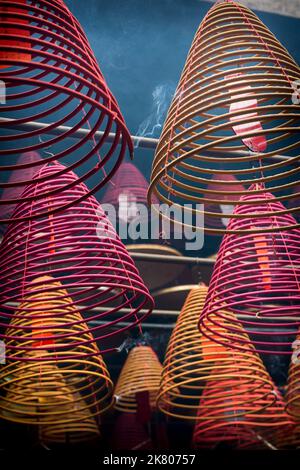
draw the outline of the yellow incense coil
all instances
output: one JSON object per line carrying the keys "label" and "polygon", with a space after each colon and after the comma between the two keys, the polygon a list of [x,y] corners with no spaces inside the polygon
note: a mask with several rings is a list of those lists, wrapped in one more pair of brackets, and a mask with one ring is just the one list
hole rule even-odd
{"label": "yellow incense coil", "polygon": [[[85,408],[83,400],[78,396],[79,394],[74,391],[73,399],[74,398],[71,414],[76,415],[76,421],[40,426],[39,433],[41,442],[42,442],[48,445],[55,444],[74,444],[84,442],[92,441],[100,438],[100,430],[95,418],[91,414],[89,409]],[[79,401],[75,400],[79,398]]]}
{"label": "yellow incense coil", "polygon": [[[179,316],[169,342],[163,366],[162,378],[157,401],[159,409],[167,415],[188,420],[207,419],[199,413],[199,404],[201,398],[209,416],[211,410],[214,419],[218,420],[224,418],[224,412],[237,414],[243,416],[248,413],[256,413],[273,404],[276,400],[274,385],[260,358],[249,341],[248,335],[239,323],[234,323],[236,329],[223,344],[216,342],[213,337],[208,338],[199,332],[198,325],[199,317],[203,308],[207,292],[207,286],[202,285],[191,290]],[[247,351],[233,351],[230,346],[239,338],[246,338],[248,346]],[[233,316],[230,312],[224,312],[224,324],[230,324]],[[211,324],[210,327],[215,328],[220,333],[221,327]]]}
{"label": "yellow incense coil", "polygon": [[[258,184],[255,194],[257,205],[266,187],[274,196],[278,205],[277,215],[299,212],[299,193],[296,187],[299,182],[299,170],[297,166],[299,155],[300,108],[298,103],[297,82],[300,78],[300,69],[288,52],[256,15],[238,2],[230,0],[215,3],[202,21],[192,43],[178,86],[168,112],[154,157],[148,199],[148,203],[156,196],[160,202],[185,211],[184,226],[195,229],[202,225],[208,233],[223,234],[227,229],[222,221],[232,218],[232,207],[237,205],[241,196],[246,196],[250,185]],[[234,218],[241,220],[251,216],[247,213],[233,214]],[[289,229],[297,223],[287,219],[283,229]],[[211,186],[215,178],[222,187],[221,191]],[[288,209],[280,204],[292,200],[296,202]],[[213,209],[217,206],[223,207],[222,211]],[[250,205],[249,201],[243,201],[246,207]],[[246,232],[241,225],[239,231]],[[169,214],[163,216],[170,220]],[[255,208],[250,211],[255,215]]]}
{"label": "yellow incense coil", "polygon": [[85,322],[66,291],[61,284],[49,276],[44,276],[35,280],[28,288],[20,305],[6,330],[6,364],[0,368],[0,391],[2,396],[0,402],[0,416],[5,419],[20,423],[40,425],[64,425],[81,420],[82,413],[89,418],[98,416],[112,406],[112,392],[113,386],[108,371],[86,322]]}
{"label": "yellow incense coil", "polygon": [[149,403],[151,408],[154,408],[161,378],[162,367],[155,353],[151,347],[139,345],[132,349],[129,354],[118,379],[114,393],[116,401],[115,408],[120,411],[136,413],[137,409],[137,403],[136,394],[143,392],[149,392]]}

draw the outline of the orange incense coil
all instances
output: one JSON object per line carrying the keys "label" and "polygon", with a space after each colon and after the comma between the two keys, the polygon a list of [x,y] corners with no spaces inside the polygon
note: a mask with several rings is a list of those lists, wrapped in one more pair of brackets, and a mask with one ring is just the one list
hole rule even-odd
{"label": "orange incense coil", "polygon": [[[239,351],[236,355],[233,349],[231,351],[232,363],[227,365],[227,370],[221,371],[224,378],[220,378],[220,361],[215,362],[205,388],[201,396],[193,438],[194,446],[201,448],[213,448],[219,443],[232,447],[242,449],[278,449],[284,433],[291,433],[293,429],[293,422],[286,413],[283,398],[269,375],[269,381],[272,385],[272,391],[269,390],[269,384],[261,384],[259,389],[253,388],[251,383],[247,383],[238,372]],[[210,340],[206,336],[205,340],[213,346],[216,340],[213,335]],[[204,336],[207,331],[203,330]]]}
{"label": "orange incense coil", "polygon": [[[194,219],[183,223],[187,227],[198,228],[204,218],[203,226],[208,233],[225,234],[225,226],[216,227],[215,219],[231,219],[231,215],[208,209],[214,204],[237,206],[239,196],[246,195],[250,184],[260,183],[273,193],[278,203],[299,199],[299,191],[293,192],[299,182],[299,150],[300,108],[293,98],[295,81],[300,79],[300,69],[288,52],[255,14],[239,3],[230,0],[215,3],[204,18],[196,33],[162,131],[153,162],[151,180],[148,197],[156,196],[162,203],[185,210],[185,215],[191,215]],[[219,176],[224,189],[221,193],[209,187],[212,175]],[[300,208],[298,203],[296,207],[278,207],[277,215],[295,213]],[[225,173],[237,178],[236,182],[221,178]],[[286,219],[284,229],[290,229],[290,221]],[[233,215],[237,219],[244,219],[243,213]],[[262,188],[257,190],[256,195],[264,193]],[[239,229],[242,233],[245,229],[240,225]],[[289,158],[280,159],[281,155]],[[240,185],[245,186],[241,192]]]}
{"label": "orange incense coil", "polygon": [[[204,305],[207,292],[207,286],[201,285],[189,293],[170,339],[163,367],[162,379],[158,396],[158,407],[164,413],[173,417],[191,420],[200,419],[198,411],[200,399],[206,389],[207,392],[210,382],[220,387],[220,392],[216,392],[216,400],[211,409],[222,418],[226,389],[223,385],[239,379],[240,386],[237,395],[242,416],[248,413],[260,412],[264,408],[272,405],[276,399],[274,392],[274,385],[261,360],[250,342],[247,334],[241,325],[237,322],[238,326],[224,345],[220,344],[200,333],[197,326],[200,313]],[[248,338],[247,351],[237,352],[232,350],[232,344],[240,338]],[[234,316],[230,313],[224,311],[224,326],[232,323]],[[229,398],[236,392],[228,393]],[[218,332],[222,331],[222,327],[218,326]],[[235,408],[236,403],[232,403]]]}
{"label": "orange incense coil", "polygon": [[300,447],[300,425],[295,423],[294,422],[294,426],[292,430],[289,430],[289,432],[285,432],[279,433],[277,446],[280,450],[289,449],[299,449]]}
{"label": "orange incense coil", "polygon": [[12,318],[5,334],[7,363],[0,368],[0,388],[2,396],[0,403],[0,416],[5,419],[20,423],[42,425],[66,425],[73,422],[80,422],[83,414],[90,418],[98,416],[112,405],[112,382],[98,348],[88,327],[61,283],[47,275],[37,279],[28,286],[23,301]]}
{"label": "orange incense coil", "polygon": [[114,393],[116,401],[115,408],[120,411],[132,413],[138,412],[139,404],[138,405],[139,397],[143,394],[147,394],[145,406],[149,405],[150,409],[154,408],[161,378],[162,367],[155,353],[151,347],[138,345],[131,350],[124,365],[117,382]]}
{"label": "orange incense coil", "polygon": [[[277,449],[284,433],[291,433],[294,425],[286,413],[283,400],[278,390],[273,385],[273,391],[276,401],[271,404],[268,396],[262,397],[261,391],[251,390],[237,374],[222,381],[208,381],[201,397],[198,412],[193,438],[194,448],[213,448],[221,444],[240,449]],[[212,371],[212,376],[216,373]]]}

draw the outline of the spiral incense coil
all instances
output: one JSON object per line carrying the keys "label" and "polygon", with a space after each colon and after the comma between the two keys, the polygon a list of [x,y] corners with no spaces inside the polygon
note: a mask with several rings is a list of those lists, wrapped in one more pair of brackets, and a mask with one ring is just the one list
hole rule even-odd
{"label": "spiral incense coil", "polygon": [[[3,0],[1,0],[1,35],[6,35],[1,40],[1,44],[0,59],[12,59],[27,62],[31,62],[31,55],[30,53],[31,43],[23,38],[30,38],[30,32],[28,28],[29,20],[28,18],[22,20],[19,15],[23,13],[23,9],[18,7],[13,7],[10,1],[10,5],[5,5]],[[13,2],[16,6],[18,4],[23,6],[27,4],[27,0],[16,0]],[[14,17],[16,13],[18,18],[17,23],[13,24],[15,19]],[[8,49],[9,50],[2,49],[5,46],[15,46]],[[0,69],[8,66],[5,62],[4,65],[0,65]],[[19,36],[23,36],[21,41],[15,38]],[[19,28],[19,24],[28,26]],[[14,39],[9,39],[13,34]],[[5,17],[3,14],[10,15]],[[20,48],[24,49],[21,52]]]}
{"label": "spiral incense coil", "polygon": [[[34,175],[42,166],[44,164],[41,157],[38,152],[29,152],[27,153],[22,153],[18,160],[18,164],[34,164],[34,162],[40,162],[40,165],[38,167],[34,166],[30,166],[24,169],[18,170],[13,170],[10,174],[8,183],[15,185],[6,188],[3,192],[1,196],[1,200],[8,200],[19,201],[22,193],[25,188],[14,184],[18,184],[22,181],[31,181]],[[15,204],[8,204],[6,205],[0,205],[0,218],[8,220],[11,216],[15,208]],[[2,228],[0,225],[0,230]]]}
{"label": "spiral incense coil", "polygon": [[296,424],[300,427],[300,335],[299,332],[295,341],[292,346],[293,348],[293,354],[290,362],[288,380],[287,391],[285,396],[287,411],[294,420]]}
{"label": "spiral incense coil", "polygon": [[[23,180],[5,183],[1,180],[0,189],[23,187],[31,182],[31,177],[25,172],[32,168],[37,171],[40,162],[19,163],[18,159],[21,152],[39,152],[46,163],[57,161],[67,166],[48,176],[52,184],[63,173],[66,178],[66,184],[72,170],[76,171],[89,187],[86,197],[100,188],[110,179],[120,164],[128,148],[131,154],[133,150],[131,138],[114,96],[110,92],[85,35],[79,23],[62,0],[42,0],[38,2],[19,0],[13,2],[1,0],[0,46],[0,83],[6,84],[5,95],[5,103],[1,104],[2,117],[0,127],[5,130],[0,138],[1,172],[25,170]],[[40,198],[53,195],[53,187],[44,185]],[[11,200],[1,198],[0,205],[17,203],[17,197]],[[60,209],[68,207],[68,201],[60,200]],[[33,194],[26,194],[26,200],[29,204],[33,199]],[[46,174],[39,178],[40,184],[45,183]],[[35,125],[36,121],[42,125]]]}
{"label": "spiral incense coil", "polygon": [[[153,301],[131,258],[102,209],[94,197],[86,197],[88,190],[84,184],[80,183],[74,173],[63,174],[51,185],[57,192],[56,197],[38,198],[28,204],[25,196],[44,194],[44,187],[49,187],[48,177],[64,169],[62,165],[58,164],[51,166],[44,166],[38,174],[46,179],[43,184],[34,179],[31,185],[27,187],[20,202],[13,213],[19,218],[27,218],[28,214],[42,213],[60,206],[60,201],[65,201],[71,205],[69,209],[42,217],[37,220],[15,222],[9,225],[0,248],[0,276],[1,280],[0,307],[0,324],[5,327],[10,320],[15,317],[15,305],[23,301],[23,291],[35,281],[37,293],[43,296],[45,292],[52,292],[52,298],[60,302],[60,298],[52,286],[35,279],[50,273],[68,292],[77,311],[89,321],[89,328],[96,340],[101,340],[102,352],[116,350],[115,335],[137,325],[152,311]],[[29,318],[34,314],[42,314],[42,304],[33,307],[25,306]],[[77,331],[78,342],[84,344],[83,331]],[[65,184],[77,183],[75,187],[65,189]],[[72,327],[73,323],[70,318],[64,327]],[[83,321],[82,317],[78,322],[79,327]],[[104,344],[105,339],[114,341]],[[67,337],[67,333],[62,333],[62,337]],[[0,332],[0,339],[5,337]],[[87,349],[86,356],[91,353]]]}
{"label": "spiral incense coil", "polygon": [[[236,195],[225,194],[230,187],[226,185],[219,183],[219,180],[231,181],[236,191],[240,191],[241,193],[245,189],[238,181],[233,175],[225,173],[226,174],[213,175],[211,182],[207,185],[208,189],[215,191],[215,198],[220,200],[220,204],[207,204],[205,208],[207,212],[217,212],[220,214],[232,214],[234,210],[234,206],[229,204],[224,203],[224,201],[234,199],[237,201],[240,199],[240,196]],[[229,220],[228,218],[208,218],[206,222],[208,223],[210,227],[220,229],[228,226]]]}
{"label": "spiral incense coil", "polygon": [[[123,162],[111,180],[111,184],[107,188],[105,193],[101,201],[101,204],[111,204],[119,208],[123,201],[127,199],[128,203],[132,205],[135,203],[147,205],[147,200],[148,182],[140,170],[131,162]],[[156,199],[153,202],[159,203]]]}
{"label": "spiral incense coil", "polygon": [[153,443],[149,434],[149,432],[144,425],[137,420],[136,414],[129,412],[123,413],[116,417],[114,429],[112,435],[112,440],[111,445],[113,450],[149,450],[153,449]]}
{"label": "spiral incense coil", "polygon": [[[300,190],[300,184],[294,188],[294,192],[298,195],[296,199],[292,199],[288,201],[288,207],[291,208],[296,208],[300,206],[300,196],[299,198]],[[299,223],[300,219],[300,211],[297,211],[295,214],[295,218]]]}
{"label": "spiral incense coil", "polygon": [[300,449],[300,425],[295,423],[294,428],[289,432],[284,432],[279,434],[279,440],[278,445],[277,445],[280,450],[299,449]]}
{"label": "spiral incense coil", "polygon": [[[90,413],[88,409],[84,409],[84,400],[79,400],[74,403],[74,409],[72,410],[73,418],[76,414],[76,421],[40,426],[39,431],[40,441],[47,445],[58,444],[75,444],[88,442],[100,439],[100,431],[95,419]],[[76,398],[75,393],[73,398]]]}
{"label": "spiral incense coil", "polygon": [[151,347],[138,345],[129,352],[126,362],[122,369],[116,385],[114,393],[116,401],[115,408],[120,411],[128,413],[138,413],[138,394],[147,394],[146,399],[147,404],[152,410],[155,406],[162,371],[162,367],[155,353]]}
{"label": "spiral incense coil", "polygon": [[241,379],[237,376],[231,379],[226,379],[222,382],[208,382],[200,400],[197,420],[194,431],[193,440],[194,447],[199,448],[214,448],[221,444],[232,448],[241,449],[270,449],[274,450],[278,448],[279,440],[279,435],[285,433],[290,434],[293,429],[293,424],[286,413],[283,400],[278,390],[274,387],[274,392],[276,395],[276,403],[269,405],[265,399],[261,399],[256,391],[249,391],[248,396],[249,403],[256,399],[261,408],[260,412],[256,412],[252,406],[248,407],[248,414],[243,414],[243,406],[240,401],[241,393]]}
{"label": "spiral incense coil", "polygon": [[[227,317],[222,313],[224,309],[239,316],[239,323],[249,330],[250,338],[259,353],[292,355],[292,343],[295,338],[297,330],[300,325],[300,293],[299,289],[300,275],[300,229],[295,229],[283,233],[282,228],[288,223],[293,224],[294,219],[290,215],[278,216],[274,214],[281,204],[269,193],[264,193],[264,200],[256,210],[264,214],[267,206],[271,215],[262,219],[251,216],[251,206],[240,205],[236,207],[235,213],[244,215],[244,220],[232,219],[229,224],[229,233],[224,236],[213,272],[205,305],[200,317],[199,326],[201,332],[205,330],[207,335],[223,345],[237,329],[235,322],[226,325],[222,331],[217,329]],[[249,338],[241,337],[236,339],[234,346],[241,350],[247,350]],[[254,229],[252,234],[237,235],[232,233],[241,226],[247,230]],[[242,198],[242,203],[245,199],[250,205],[254,196],[251,192]],[[255,234],[255,230],[262,227],[270,229],[269,233]],[[271,232],[275,227],[277,232]]]}
{"label": "spiral incense coil", "polygon": [[[204,396],[204,393],[212,392],[210,399],[215,401],[207,407],[211,413],[215,413],[218,419],[222,419],[225,405],[228,413],[233,412],[238,404],[241,416],[260,412],[265,408],[272,405],[276,400],[273,383],[260,358],[251,344],[245,331],[240,323],[236,322],[236,328],[226,340],[225,344],[221,345],[199,333],[197,324],[200,313],[204,305],[207,292],[207,286],[202,285],[192,290],[189,294],[178,318],[168,346],[163,366],[162,378],[157,400],[158,408],[164,413],[172,417],[189,420],[202,419],[198,411],[200,398]],[[227,319],[223,319],[222,327],[218,326],[214,332],[215,336],[235,321],[234,315],[224,311]],[[236,351],[232,349],[232,345],[239,340],[245,340],[247,347],[247,351]],[[230,391],[230,383],[236,383],[235,390]],[[215,388],[209,385],[214,384]]]}
{"label": "spiral incense coil", "polygon": [[43,276],[30,285],[24,295],[24,299],[13,317],[3,337],[6,345],[6,364],[0,368],[0,390],[2,396],[0,402],[0,416],[5,419],[16,422],[28,424],[64,426],[67,430],[69,423],[80,424],[83,417],[92,418],[102,413],[112,406],[112,381],[89,328],[61,283],[48,276]]}
{"label": "spiral incense coil", "polygon": [[[151,205],[148,206],[147,193],[149,184],[143,174],[136,166],[129,162],[126,162],[121,164],[117,172],[112,178],[102,199],[101,204],[109,215],[111,213],[115,220],[119,235],[126,245],[136,239],[148,240],[147,245],[140,244],[139,247],[146,246],[149,251],[163,250],[168,249],[170,245],[181,250],[184,243],[182,240],[181,231],[178,236],[176,228],[172,222],[167,224],[161,217],[156,217],[152,210],[153,205],[160,203],[154,195],[151,201]],[[131,249],[135,249],[136,245],[134,241]],[[173,268],[179,268],[173,264]],[[166,265],[162,269],[167,270]],[[145,264],[150,268],[149,263]],[[161,210],[165,210],[162,206]]]}
{"label": "spiral incense coil", "polygon": [[[254,13],[240,4],[231,0],[214,4],[201,23],[194,39],[175,94],[169,110],[155,154],[148,197],[156,196],[160,201],[178,209],[185,209],[185,215],[192,214],[193,220],[185,223],[186,227],[199,228],[204,214],[204,226],[207,233],[223,234],[226,228],[211,226],[211,219],[231,218],[230,214],[221,213],[210,209],[213,204],[236,206],[238,197],[247,194],[249,184],[260,183],[273,193],[277,203],[299,198],[293,190],[299,181],[299,137],[300,109],[295,93],[295,81],[300,79],[300,69],[287,51]],[[225,174],[237,177],[237,182],[219,178],[224,188],[221,193],[210,188],[211,175],[220,177]],[[278,205],[276,211],[278,216],[300,210],[299,203],[296,208],[288,208]],[[256,190],[256,200],[251,202],[252,214],[260,203],[260,195],[265,191],[262,187]],[[283,229],[291,229],[290,221],[287,217]],[[244,213],[235,213],[234,218],[243,220]],[[279,160],[272,157],[280,155],[287,157]],[[248,203],[245,199],[243,203],[247,208]],[[244,231],[242,225],[239,230]]]}
{"label": "spiral incense coil", "polygon": [[196,425],[193,437],[193,448],[198,449],[211,449],[226,448],[239,450],[243,449],[248,450],[262,450],[268,448],[259,434],[257,435],[249,426],[241,424],[234,424],[231,426],[226,426],[226,422],[224,419],[223,428],[220,424],[220,429],[214,429],[212,424],[212,430],[208,426],[208,430],[203,431],[200,426],[201,423],[197,422]]}

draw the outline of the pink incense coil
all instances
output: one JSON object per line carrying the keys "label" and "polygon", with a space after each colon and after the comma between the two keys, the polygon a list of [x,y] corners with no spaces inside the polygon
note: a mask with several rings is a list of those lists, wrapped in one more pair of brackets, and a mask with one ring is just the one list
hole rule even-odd
{"label": "pink incense coil", "polygon": [[[39,162],[18,163],[18,158],[21,152],[38,152],[46,162],[58,161],[66,166],[50,176],[53,183],[60,174],[68,175],[74,169],[89,188],[84,197],[95,192],[107,182],[117,169],[124,157],[128,148],[132,154],[133,144],[117,103],[107,85],[84,33],[79,23],[61,0],[42,0],[38,2],[19,0],[13,2],[1,0],[1,12],[0,43],[1,47],[0,62],[0,79],[6,86],[6,104],[1,104],[2,118],[0,125],[3,130],[0,140],[1,173],[16,170],[38,169]],[[1,177],[0,188],[4,189],[29,184],[31,179],[25,173],[23,181],[5,183]],[[51,195],[50,189],[45,185],[40,197]],[[60,209],[68,205],[67,201],[61,201]],[[31,202],[33,195],[26,194],[27,202]],[[0,204],[5,205],[9,202],[1,199]],[[42,184],[45,180],[45,176],[39,179]],[[36,121],[43,126],[35,125]]]}
{"label": "pink incense coil", "polygon": [[[240,184],[238,179],[234,176],[230,174],[225,173],[223,174],[219,174],[213,175],[210,183],[208,184],[207,189],[214,191],[214,198],[219,201],[219,203],[209,204],[205,204],[205,210],[209,212],[213,212],[221,214],[232,214],[234,210],[234,206],[229,202],[233,200],[236,202],[240,199],[241,195],[245,190],[244,186]],[[220,229],[224,229],[228,224],[230,219],[215,217],[205,218],[205,224],[209,227]],[[229,188],[227,184],[222,183],[222,181],[231,182],[231,191],[229,196],[227,191]]]}
{"label": "pink incense coil", "polygon": [[[148,182],[139,169],[133,164],[129,162],[125,162],[120,165],[118,170],[111,180],[111,184],[107,188],[101,202],[103,204],[110,204],[117,208],[119,219],[125,222],[129,222],[138,216],[138,204],[143,204],[146,208],[148,205],[147,200]],[[158,203],[157,199],[154,198],[153,202]]]}
{"label": "pink incense coil", "polygon": [[[257,197],[251,193],[252,186],[248,195],[241,198],[241,202],[247,201],[248,205],[237,205],[234,214],[243,214],[244,219],[231,219],[228,228],[231,232],[238,231],[242,228],[250,232],[244,235],[232,233],[228,233],[223,238],[211,280],[204,308],[199,321],[199,330],[222,345],[226,337],[237,331],[235,326],[228,327],[228,322],[222,332],[216,328],[226,316],[223,311],[233,312],[237,316],[237,320],[245,327],[258,352],[272,354],[292,354],[292,342],[296,335],[300,322],[300,229],[294,229],[284,233],[281,229],[287,224],[294,225],[296,220],[290,215],[286,214],[279,216],[274,214],[283,206],[268,192],[263,193],[260,205],[251,206],[251,201]],[[234,347],[241,350],[245,350],[247,341],[243,338],[237,339]],[[247,214],[253,214],[254,209],[258,214],[270,213],[263,218],[256,218]],[[256,232],[271,229],[269,233],[256,233]]]}
{"label": "pink incense coil", "polygon": [[134,197],[136,202],[147,204],[147,199],[148,183],[146,179],[139,169],[132,163],[128,162],[123,162],[116,173],[111,180],[111,183],[108,187],[102,199],[102,204],[109,204],[118,205],[120,196],[124,194],[130,197]]}
{"label": "pink incense coil", "polygon": [[22,153],[18,160],[18,165],[27,164],[32,164],[36,162],[40,162],[40,166],[31,166],[24,169],[18,170],[13,170],[10,174],[8,183],[14,186],[7,187],[3,192],[1,196],[2,201],[7,200],[14,201],[10,204],[4,205],[0,205],[0,219],[9,219],[14,209],[17,202],[19,202],[20,197],[25,188],[24,186],[20,186],[20,182],[25,181],[30,182],[37,171],[41,168],[44,163],[39,153],[31,151],[26,153]]}
{"label": "pink incense coil", "polygon": [[[112,340],[115,335],[137,325],[150,314],[153,307],[153,300],[139,275],[134,263],[99,204],[93,196],[87,197],[88,189],[81,183],[73,172],[63,173],[52,182],[51,177],[65,168],[58,163],[52,166],[45,165],[37,175],[45,180],[41,183],[38,177],[24,191],[21,202],[17,206],[13,215],[17,219],[25,219],[9,225],[0,248],[1,293],[0,298],[1,326],[5,327],[16,313],[15,308],[23,299],[29,287],[34,280],[39,293],[46,293],[47,289],[36,279],[46,274],[50,275],[66,289],[78,311],[88,323],[95,340],[101,340],[100,348],[103,348],[103,339]],[[38,197],[45,193],[45,188],[56,189],[55,197]],[[35,319],[39,318],[39,306],[35,308],[27,308],[26,313],[34,315]],[[27,221],[28,216],[46,213],[49,209],[49,215]],[[70,208],[51,214],[57,207],[61,207],[68,203]],[[25,197],[29,195],[37,196],[30,204]],[[109,348],[100,351],[115,350],[115,345]],[[70,335],[62,333],[60,339]],[[7,339],[3,333],[0,338]],[[71,188],[65,189],[71,183]]]}
{"label": "pink incense coil", "polygon": [[280,450],[291,449],[300,449],[300,427],[299,423],[295,424],[294,428],[288,434],[287,432],[279,433],[279,438],[277,446]]}
{"label": "pink incense coil", "polygon": [[[288,201],[288,207],[291,208],[295,208],[300,207],[300,185],[299,185],[294,188],[294,193],[297,194],[297,198],[296,199],[292,199]],[[296,220],[299,222],[300,222],[300,210],[297,210],[294,215]]]}

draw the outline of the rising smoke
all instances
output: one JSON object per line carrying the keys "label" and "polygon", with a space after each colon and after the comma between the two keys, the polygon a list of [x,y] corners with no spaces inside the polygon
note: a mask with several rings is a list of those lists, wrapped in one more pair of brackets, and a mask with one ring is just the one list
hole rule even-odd
{"label": "rising smoke", "polygon": [[[159,137],[170,103],[174,95],[175,91],[175,85],[172,83],[163,83],[155,87],[152,93],[152,100],[151,112],[147,118],[139,125],[136,135],[140,137]],[[135,144],[135,148],[138,148],[139,144],[139,140],[137,140]]]}

